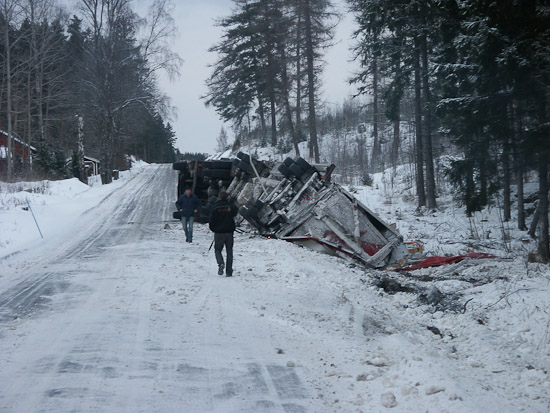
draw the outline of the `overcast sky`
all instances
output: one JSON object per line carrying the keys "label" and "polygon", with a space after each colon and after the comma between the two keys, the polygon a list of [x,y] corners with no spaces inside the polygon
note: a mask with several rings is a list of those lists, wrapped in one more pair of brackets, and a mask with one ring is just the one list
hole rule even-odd
{"label": "overcast sky", "polygon": [[[170,82],[163,76],[160,87],[172,98],[172,105],[176,107],[177,117],[172,123],[177,139],[176,146],[183,152],[197,152],[214,153],[216,145],[216,140],[223,124],[212,107],[206,108],[200,97],[206,94],[205,80],[209,77],[212,69],[207,66],[215,62],[216,55],[206,50],[219,41],[221,33],[220,29],[214,25],[215,20],[230,14],[234,3],[230,0],[174,0],[175,9],[173,14],[179,33],[178,37],[174,42],[174,49],[184,61],[180,71],[181,75],[177,80]],[[335,39],[335,44],[326,54],[327,66],[325,70],[323,84],[323,99],[329,102],[339,104],[355,90],[347,84],[346,80],[350,75],[352,65],[348,62],[350,58],[349,47],[353,21],[352,16],[345,16],[338,28]],[[339,12],[345,13],[344,0],[333,2],[339,5]],[[149,4],[151,0],[136,0],[139,6]],[[225,125],[226,129],[231,136],[230,125]]]}

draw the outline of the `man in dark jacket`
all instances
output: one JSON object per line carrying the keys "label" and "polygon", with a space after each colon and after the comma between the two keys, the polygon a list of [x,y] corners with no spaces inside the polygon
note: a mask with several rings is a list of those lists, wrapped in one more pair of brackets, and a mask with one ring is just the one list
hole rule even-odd
{"label": "man in dark jacket", "polygon": [[201,206],[201,202],[196,195],[191,193],[191,188],[186,188],[184,192],[178,199],[176,202],[176,206],[181,214],[181,220],[183,228],[186,238],[186,242],[192,243],[193,233],[193,229],[194,217],[195,213],[199,211]]}
{"label": "man in dark jacket", "polygon": [[219,193],[219,200],[213,206],[209,220],[209,227],[214,233],[214,245],[215,255],[218,266],[218,274],[223,276],[224,268],[224,260],[222,255],[222,251],[225,245],[226,255],[225,269],[227,277],[231,277],[233,270],[232,266],[233,262],[233,251],[235,224],[234,219],[238,212],[236,207],[232,204],[228,202],[228,196],[227,192],[223,191]]}

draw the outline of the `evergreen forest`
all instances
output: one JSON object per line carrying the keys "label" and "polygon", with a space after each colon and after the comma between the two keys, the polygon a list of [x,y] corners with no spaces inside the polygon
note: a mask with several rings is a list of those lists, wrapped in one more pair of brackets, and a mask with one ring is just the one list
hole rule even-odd
{"label": "evergreen forest", "polygon": [[[83,156],[93,157],[100,160],[103,182],[111,182],[113,169],[127,169],[129,156],[134,156],[148,162],[173,162],[176,156],[174,132],[168,120],[172,110],[164,92],[158,89],[157,82],[161,69],[172,75],[177,74],[181,59],[169,47],[175,28],[170,12],[170,3],[165,0],[152,0],[147,17],[141,17],[132,10],[132,0],[78,0],[71,16],[53,0],[0,0],[0,128],[5,136],[9,136],[5,151],[14,155],[4,157],[1,170],[3,179],[57,178],[66,176],[67,170],[84,180]],[[16,145],[32,146],[35,152],[31,163],[28,153],[17,153]]]}

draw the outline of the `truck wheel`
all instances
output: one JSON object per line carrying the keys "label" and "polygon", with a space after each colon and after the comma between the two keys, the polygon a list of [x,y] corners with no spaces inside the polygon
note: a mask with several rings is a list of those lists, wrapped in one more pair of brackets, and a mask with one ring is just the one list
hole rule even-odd
{"label": "truck wheel", "polygon": [[245,152],[238,152],[237,154],[237,158],[238,158],[245,162],[250,163],[250,157],[249,155],[244,153]]}
{"label": "truck wheel", "polygon": [[257,219],[259,212],[259,210],[255,207],[250,207],[252,208],[248,209],[248,214],[247,218],[251,218],[255,220]]}
{"label": "truck wheel", "polygon": [[297,163],[293,163],[289,168],[293,175],[297,177],[302,177],[306,171],[301,168]]}
{"label": "truck wheel", "polygon": [[312,167],[304,158],[300,157],[298,157],[295,162],[298,165],[305,171],[309,171]]}
{"label": "truck wheel", "polygon": [[278,170],[285,178],[290,179],[292,178],[292,173],[288,166],[286,164],[282,163],[283,164],[279,165]]}
{"label": "truck wheel", "polygon": [[316,168],[312,167],[304,173],[300,178],[300,180],[304,181],[308,178],[313,174],[317,172]]}
{"label": "truck wheel", "polygon": [[254,207],[259,211],[264,207],[265,203],[259,200],[256,200],[255,204],[254,202]]}
{"label": "truck wheel", "polygon": [[243,172],[248,173],[250,172],[250,168],[251,168],[249,163],[243,160],[241,160],[238,165],[238,168],[242,170]]}
{"label": "truck wheel", "polygon": [[241,206],[239,209],[239,214],[246,219],[248,216],[248,208],[245,206]]}

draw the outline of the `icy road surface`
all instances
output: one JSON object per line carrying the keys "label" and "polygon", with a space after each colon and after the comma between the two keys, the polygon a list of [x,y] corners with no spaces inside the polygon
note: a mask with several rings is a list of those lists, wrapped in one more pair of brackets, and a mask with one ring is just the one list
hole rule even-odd
{"label": "icy road surface", "polygon": [[[548,410],[547,348],[540,348],[542,359],[526,350],[514,354],[513,338],[480,324],[476,318],[459,314],[433,314],[415,304],[415,296],[386,296],[368,282],[367,274],[341,260],[304,250],[286,242],[236,235],[234,278],[218,277],[213,252],[208,250],[212,237],[205,226],[196,223],[193,245],[185,243],[180,224],[170,219],[175,199],[175,172],[167,165],[150,165],[81,216],[76,225],[64,231],[62,236],[0,260],[3,286],[0,295],[0,412],[295,412],[543,412]],[[441,334],[436,334],[426,326],[438,326]]]}

